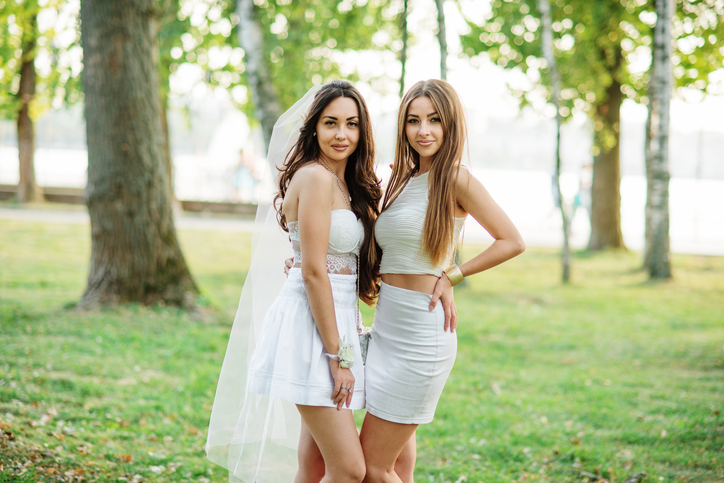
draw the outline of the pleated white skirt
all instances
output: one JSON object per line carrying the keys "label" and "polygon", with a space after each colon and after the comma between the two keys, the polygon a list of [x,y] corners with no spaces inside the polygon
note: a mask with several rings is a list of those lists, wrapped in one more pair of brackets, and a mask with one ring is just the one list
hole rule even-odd
{"label": "pleated white skirt", "polygon": [[[321,337],[313,320],[299,268],[292,268],[281,292],[264,319],[258,344],[250,362],[248,383],[250,392],[277,397],[298,405],[330,407],[336,407],[331,398],[334,385]],[[355,360],[351,370],[355,378],[354,392],[350,409],[362,409],[365,403],[364,367],[362,361],[356,324],[358,316],[356,286],[356,275],[329,274],[335,308],[336,321],[339,335],[353,344]]]}
{"label": "pleated white skirt", "polygon": [[365,370],[366,384],[366,410],[375,416],[388,421],[405,424],[424,424],[432,421],[438,401],[455,360],[457,345],[456,334],[444,330],[444,311],[440,302],[432,312],[428,309],[431,295],[388,285],[383,282],[377,304]]}

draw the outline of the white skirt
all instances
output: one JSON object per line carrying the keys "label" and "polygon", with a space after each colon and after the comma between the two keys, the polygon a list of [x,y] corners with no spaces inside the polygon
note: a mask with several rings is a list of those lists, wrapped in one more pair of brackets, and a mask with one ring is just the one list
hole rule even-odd
{"label": "white skirt", "polygon": [[[313,320],[301,274],[301,268],[292,268],[280,294],[274,302],[265,317],[256,349],[250,361],[248,385],[251,392],[277,397],[298,405],[330,407],[336,407],[331,398],[335,386],[321,337]],[[354,392],[350,409],[363,409],[365,401],[364,367],[362,361],[356,324],[358,316],[356,286],[356,275],[329,274],[335,308],[336,319],[339,335],[353,344],[355,360],[351,370],[355,378]]]}
{"label": "white skirt", "polygon": [[367,411],[375,416],[388,421],[405,424],[423,424],[431,422],[441,393],[455,361],[457,346],[456,334],[444,329],[444,311],[440,302],[433,311],[428,311],[431,295],[388,285],[383,282],[377,304],[365,370],[366,383]]}

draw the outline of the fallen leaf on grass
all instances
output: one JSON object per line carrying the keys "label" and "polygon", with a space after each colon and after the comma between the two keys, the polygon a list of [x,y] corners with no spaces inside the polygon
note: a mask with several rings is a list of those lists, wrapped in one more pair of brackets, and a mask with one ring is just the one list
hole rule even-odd
{"label": "fallen leaf on grass", "polygon": [[622,483],[639,483],[647,478],[647,476],[648,476],[646,472],[638,472],[627,479]]}
{"label": "fallen leaf on grass", "polygon": [[120,460],[126,463],[131,463],[133,459],[131,454],[122,454],[117,457],[120,459]]}

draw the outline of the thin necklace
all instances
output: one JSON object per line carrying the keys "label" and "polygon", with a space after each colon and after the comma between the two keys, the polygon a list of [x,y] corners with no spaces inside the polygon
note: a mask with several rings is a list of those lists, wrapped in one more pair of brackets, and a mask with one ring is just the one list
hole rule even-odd
{"label": "thin necklace", "polygon": [[350,205],[351,196],[348,197],[344,190],[340,179],[333,170],[322,161],[321,160],[317,160],[320,164],[328,170],[335,178],[337,182],[339,188],[347,205],[349,210],[352,211],[351,204]]}

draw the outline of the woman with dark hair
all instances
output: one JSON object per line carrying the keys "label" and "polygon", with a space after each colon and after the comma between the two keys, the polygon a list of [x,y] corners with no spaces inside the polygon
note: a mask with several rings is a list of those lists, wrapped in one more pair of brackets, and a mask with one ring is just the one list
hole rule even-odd
{"label": "woman with dark hair", "polygon": [[[417,82],[404,96],[399,110],[396,151],[392,174],[375,227],[376,240],[382,252],[380,264],[381,283],[365,370],[367,411],[360,435],[366,466],[366,482],[390,482],[411,481],[414,455],[414,433],[418,425],[432,421],[440,395],[455,360],[457,345],[455,332],[456,318],[454,306],[437,304],[438,299],[466,277],[491,268],[521,253],[524,249],[524,242],[515,226],[482,185],[461,163],[467,136],[465,118],[460,98],[449,83],[439,80]],[[460,266],[451,263],[460,232],[468,213],[490,233],[495,240],[487,249]],[[403,453],[407,475],[398,475],[395,470],[395,462]]]}
{"label": "woman with dark hair", "polygon": [[[272,205],[279,225],[291,241],[295,263],[278,295],[260,320],[251,323],[250,349],[245,358],[235,355],[244,343],[237,343],[233,333],[241,316],[235,321],[212,413],[207,450],[209,458],[229,469],[231,481],[266,482],[291,481],[294,451],[289,451],[290,441],[298,437],[299,465],[294,481],[361,482],[365,473],[364,459],[351,409],[364,408],[364,370],[357,331],[360,318],[356,300],[373,301],[379,288],[372,276],[376,256],[372,232],[381,194],[374,170],[374,147],[368,110],[359,92],[349,82],[337,81],[324,85],[289,111],[301,112],[303,120],[288,133],[288,139],[296,139],[286,153],[278,178],[278,192]],[[254,252],[251,268],[244,287],[267,274],[254,268],[260,252]],[[322,453],[324,475],[309,467],[317,462],[308,458],[311,448]],[[227,366],[243,366],[248,359],[248,371],[238,377],[227,375]],[[254,287],[252,303],[269,294]],[[288,412],[289,403],[295,405],[301,420]],[[285,113],[275,127],[275,136],[288,117]],[[260,237],[256,249],[268,248]],[[239,311],[246,310],[243,293]]]}

